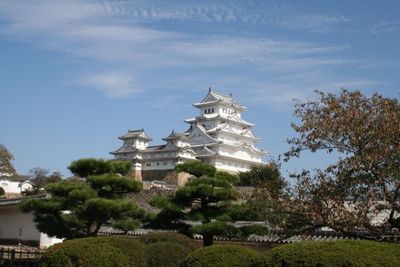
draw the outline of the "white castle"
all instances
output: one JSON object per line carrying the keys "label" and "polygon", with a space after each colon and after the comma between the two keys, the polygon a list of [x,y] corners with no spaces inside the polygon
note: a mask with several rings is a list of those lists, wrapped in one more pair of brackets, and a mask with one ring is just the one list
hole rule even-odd
{"label": "white castle", "polygon": [[165,171],[171,171],[179,163],[196,159],[214,166],[219,170],[235,173],[248,171],[252,165],[263,164],[262,158],[265,153],[254,145],[261,139],[255,137],[251,131],[256,125],[241,119],[241,113],[247,109],[235,101],[231,95],[227,96],[209,89],[208,95],[200,102],[192,105],[199,109],[199,116],[185,120],[191,127],[184,133],[179,133],[173,130],[169,136],[163,138],[166,144],[154,146],[148,146],[152,139],[145,133],[144,129],[138,130],[129,130],[127,134],[120,137],[124,144],[117,150],[111,153],[117,159],[130,160],[134,165],[134,172],[137,177],[154,179],[163,177],[153,177],[165,175]]}

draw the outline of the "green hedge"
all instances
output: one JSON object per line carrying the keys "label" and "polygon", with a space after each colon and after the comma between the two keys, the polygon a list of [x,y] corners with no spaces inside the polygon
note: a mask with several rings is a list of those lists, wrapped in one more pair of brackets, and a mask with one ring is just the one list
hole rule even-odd
{"label": "green hedge", "polygon": [[41,260],[40,266],[45,267],[93,267],[102,266],[106,267],[110,266],[117,267],[121,266],[134,267],[144,267],[148,266],[155,267],[159,267],[178,266],[189,253],[199,246],[195,241],[183,235],[175,233],[153,233],[137,238],[113,236],[101,237],[84,238],[64,241],[63,243],[57,244],[49,248],[44,254]]}
{"label": "green hedge", "polygon": [[247,247],[234,245],[214,245],[209,247],[201,248],[189,254],[186,258],[181,265],[181,267],[205,267],[209,266],[218,267],[227,267],[234,266],[236,267],[247,266],[252,258],[256,257],[257,252]]}
{"label": "green hedge", "polygon": [[181,244],[173,242],[156,242],[146,245],[146,250],[148,254],[148,266],[155,267],[172,267],[179,266],[188,254],[194,250]]}
{"label": "green hedge", "polygon": [[284,245],[276,247],[257,257],[251,261],[250,266],[254,267],[277,266],[322,266],[326,267],[335,266],[394,266],[400,266],[400,244],[383,243],[363,240],[364,241],[343,241],[321,242],[304,242]]}
{"label": "green hedge", "polygon": [[[45,267],[83,267],[104,266],[102,267],[144,266],[142,265],[130,265],[130,257],[127,255],[120,249],[113,244],[115,241],[110,238],[102,237],[97,238],[85,238],[66,241],[62,243],[54,245],[45,252],[40,262],[40,266]],[[143,245],[136,241],[136,245],[142,246]],[[131,247],[133,247],[132,243]]]}
{"label": "green hedge", "polygon": [[185,235],[173,232],[160,232],[158,233],[149,233],[140,237],[139,238],[140,241],[146,244],[148,244],[158,242],[168,242],[177,243],[183,245],[192,249],[193,250],[197,248],[201,247],[201,244],[197,242],[193,239],[186,236]]}

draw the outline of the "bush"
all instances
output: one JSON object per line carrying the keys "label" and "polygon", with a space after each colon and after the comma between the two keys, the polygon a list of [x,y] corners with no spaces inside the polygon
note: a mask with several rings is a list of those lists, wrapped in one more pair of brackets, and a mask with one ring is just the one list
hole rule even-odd
{"label": "bush", "polygon": [[189,254],[185,259],[181,265],[181,267],[207,267],[205,266],[221,267],[236,266],[234,267],[248,266],[249,262],[252,258],[256,257],[257,252],[247,247],[240,246],[234,245],[215,245],[209,247],[201,248]]}
{"label": "bush", "polygon": [[134,267],[145,266],[147,265],[147,259],[144,245],[137,241],[131,238],[113,237],[94,237],[90,238],[84,238],[65,241],[63,243],[57,244],[49,248],[44,254],[40,262],[40,266],[47,267],[89,267],[102,266],[106,267],[110,266],[117,267],[130,266]]}
{"label": "bush", "polygon": [[194,240],[182,234],[171,232],[162,232],[158,233],[149,233],[140,237],[139,236],[139,240],[145,244],[147,244],[159,242],[166,242],[177,243],[187,247],[193,250],[201,246],[200,244],[199,244]]}
{"label": "bush", "polygon": [[83,267],[112,266],[143,267],[141,266],[161,267],[178,266],[189,253],[199,246],[195,241],[181,234],[173,233],[153,233],[140,237],[139,239],[119,236],[99,237],[84,238],[64,241],[63,243],[57,244],[49,248],[44,254],[41,261],[40,266],[45,267]]}
{"label": "bush", "polygon": [[364,241],[345,241],[323,242],[304,242],[279,246],[272,249],[264,254],[254,258],[249,265],[255,267],[272,266],[325,266],[323,267],[337,266],[400,266],[400,245],[396,244],[384,243],[362,240]]}
{"label": "bush", "polygon": [[0,188],[0,196],[3,196],[5,194],[5,190],[1,187]]}
{"label": "bush", "polygon": [[142,243],[136,239],[134,239],[127,237],[108,237],[110,240],[110,244],[111,244],[115,247],[116,247],[122,251],[124,255],[128,257],[130,262],[129,266],[135,266],[133,267],[140,266],[146,266],[147,264],[148,255],[145,244]]}
{"label": "bush", "polygon": [[194,250],[181,244],[173,242],[157,242],[155,243],[151,243],[146,246],[146,250],[148,254],[148,266],[155,267],[172,267],[179,266],[188,254]]}

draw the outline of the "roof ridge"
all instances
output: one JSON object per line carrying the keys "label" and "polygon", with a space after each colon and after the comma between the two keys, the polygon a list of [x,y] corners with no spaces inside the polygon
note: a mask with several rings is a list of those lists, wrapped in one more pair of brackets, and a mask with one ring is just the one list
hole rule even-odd
{"label": "roof ridge", "polygon": [[214,90],[210,90],[210,93],[214,93],[219,95],[225,97],[233,99],[233,97],[231,93],[229,95],[225,94],[222,93]]}

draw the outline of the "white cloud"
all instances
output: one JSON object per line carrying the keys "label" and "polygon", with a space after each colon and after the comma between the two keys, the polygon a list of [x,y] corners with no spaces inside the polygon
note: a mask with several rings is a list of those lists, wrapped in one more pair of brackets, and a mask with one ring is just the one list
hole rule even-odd
{"label": "white cloud", "polygon": [[351,19],[343,16],[333,16],[314,14],[310,14],[308,15],[300,15],[284,16],[275,20],[274,23],[283,27],[296,30],[307,30],[312,32],[323,33],[331,32],[339,29],[351,21]]}
{"label": "white cloud", "polygon": [[389,21],[385,22],[381,22],[373,26],[372,25],[371,32],[374,34],[390,33],[399,31],[400,29],[400,21]]}
{"label": "white cloud", "polygon": [[[350,19],[343,17],[316,15],[282,15],[280,9],[245,10],[238,6],[187,4],[176,7],[164,7],[162,2],[154,7],[146,7],[147,1],[141,3],[126,1],[97,2],[93,1],[52,1],[48,0],[39,2],[26,0],[22,2],[0,1],[0,14],[5,22],[0,29],[0,35],[11,37],[24,42],[30,42],[43,49],[51,49],[68,53],[76,57],[89,59],[102,63],[106,61],[111,68],[114,64],[119,71],[103,72],[92,70],[80,80],[79,84],[96,89],[111,97],[124,97],[133,95],[152,86],[158,88],[165,86],[165,80],[170,80],[169,86],[177,88],[189,88],[210,83],[231,88],[245,87],[255,95],[254,101],[263,101],[283,105],[291,102],[292,98],[302,97],[313,84],[323,84],[324,79],[332,79],[332,69],[352,63],[351,59],[343,59],[339,53],[349,48],[344,45],[323,45],[306,41],[280,40],[269,38],[261,38],[230,34],[230,36],[222,34],[215,35],[178,32],[164,29],[152,23],[156,20],[166,20],[235,23],[261,23],[281,26],[286,28],[316,31],[328,31]],[[217,69],[218,73],[211,75],[198,69]],[[271,79],[265,88],[267,77],[282,77],[282,79]],[[153,72],[162,69],[162,80]],[[191,69],[191,78],[183,77],[188,69]],[[249,78],[242,72],[250,72],[256,73]],[[262,84],[252,84],[255,81]],[[226,70],[237,69],[232,72]],[[135,74],[135,80],[131,73]]]}
{"label": "white cloud", "polygon": [[[99,60],[110,60],[132,65],[140,62],[140,65],[148,67],[152,65],[192,65],[195,61],[199,66],[210,65],[228,65],[246,62],[265,65],[270,64],[275,69],[288,69],[300,66],[320,66],[328,64],[342,64],[341,59],[329,59],[319,56],[341,50],[344,46],[321,46],[316,44],[260,38],[217,36],[199,36],[155,29],[128,22],[120,18],[120,14],[132,14],[137,17],[157,17],[159,12],[148,11],[144,12],[129,10],[129,5],[125,10],[115,2],[103,4],[88,2],[49,2],[45,1],[43,5],[31,5],[24,2],[13,5],[3,5],[2,9],[9,21],[0,31],[4,34],[33,42],[39,46],[69,52],[81,57],[92,58]],[[186,19],[199,13],[220,12],[221,6],[213,8],[194,7],[178,13]]]}
{"label": "white cloud", "polygon": [[83,86],[89,86],[101,91],[107,95],[111,97],[119,98],[129,96],[139,92],[141,88],[137,88],[131,75],[127,73],[121,72],[109,72],[105,73],[93,74],[86,77],[81,78],[80,84]]}

